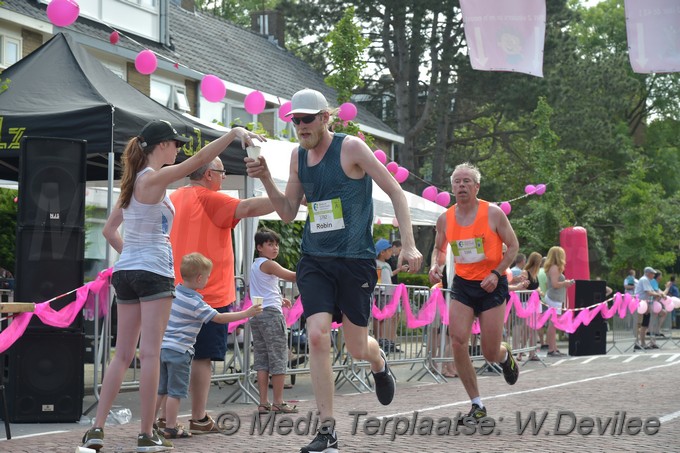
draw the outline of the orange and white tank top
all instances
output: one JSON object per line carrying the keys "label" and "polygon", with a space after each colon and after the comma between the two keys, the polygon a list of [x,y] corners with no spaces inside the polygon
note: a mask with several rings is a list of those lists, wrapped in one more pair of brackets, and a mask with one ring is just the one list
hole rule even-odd
{"label": "orange and white tank top", "polygon": [[468,226],[462,226],[457,223],[455,213],[456,205],[449,208],[446,213],[447,226],[446,231],[446,240],[450,245],[454,258],[456,275],[468,280],[482,280],[496,268],[503,258],[502,241],[499,235],[489,227],[489,202],[482,200],[478,200],[478,206],[476,216],[473,223]]}

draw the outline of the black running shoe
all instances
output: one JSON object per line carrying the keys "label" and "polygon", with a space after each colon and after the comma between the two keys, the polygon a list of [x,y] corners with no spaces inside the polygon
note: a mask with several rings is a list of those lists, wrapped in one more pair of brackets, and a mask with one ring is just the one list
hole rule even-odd
{"label": "black running shoe", "polygon": [[517,382],[519,374],[519,369],[515,360],[512,354],[511,346],[506,342],[502,342],[501,345],[505,347],[508,354],[508,358],[505,362],[500,364],[502,369],[505,380],[509,385],[513,385]]}
{"label": "black running shoe", "polygon": [[392,402],[395,392],[395,381],[390,371],[385,354],[381,348],[380,352],[385,364],[385,371],[377,373],[372,373],[374,378],[376,395],[380,403],[384,405],[388,405]]}
{"label": "black running shoe", "polygon": [[300,449],[300,453],[339,453],[339,448],[337,437],[335,433],[331,432],[329,428],[320,428],[317,432],[317,434],[310,444]]}
{"label": "black running shoe", "polygon": [[469,425],[471,420],[475,425],[478,421],[487,416],[486,408],[481,407],[477,404],[472,404],[470,412],[465,416],[458,419],[458,426],[463,426],[465,423],[467,420]]}

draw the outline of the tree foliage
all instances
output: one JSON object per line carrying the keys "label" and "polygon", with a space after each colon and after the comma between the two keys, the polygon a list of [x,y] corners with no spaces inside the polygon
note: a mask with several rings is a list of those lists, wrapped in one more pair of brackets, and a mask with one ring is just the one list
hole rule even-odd
{"label": "tree foliage", "polygon": [[0,267],[4,268],[15,274],[15,265],[16,233],[17,204],[14,200],[18,195],[18,191],[10,189],[4,189],[0,188]]}

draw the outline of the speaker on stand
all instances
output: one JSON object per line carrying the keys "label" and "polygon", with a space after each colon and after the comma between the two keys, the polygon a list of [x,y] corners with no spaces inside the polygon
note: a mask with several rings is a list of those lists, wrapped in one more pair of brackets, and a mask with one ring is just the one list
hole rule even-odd
{"label": "speaker on stand", "polygon": [[[581,324],[575,332],[569,335],[569,356],[597,355],[602,355],[606,354],[607,337],[607,323],[599,313],[592,320],[588,326]],[[575,291],[575,308],[583,308],[592,306],[598,303],[603,302],[606,298],[606,282],[599,280],[576,280]]]}
{"label": "speaker on stand", "polygon": [[[81,140],[43,137],[25,137],[22,141],[20,160],[16,253],[15,300],[21,302],[43,302],[83,286],[85,234],[84,226],[86,167],[86,141]],[[84,353],[82,312],[69,327],[58,328],[47,325],[34,316],[23,335],[2,357],[4,381],[7,389],[10,422],[77,422],[82,414]],[[60,297],[49,304],[55,310],[60,310],[75,300],[75,292],[69,296]]]}

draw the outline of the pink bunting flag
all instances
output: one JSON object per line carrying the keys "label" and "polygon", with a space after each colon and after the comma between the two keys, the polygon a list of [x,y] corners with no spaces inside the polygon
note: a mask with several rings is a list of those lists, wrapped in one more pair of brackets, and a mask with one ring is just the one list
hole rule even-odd
{"label": "pink bunting flag", "polygon": [[472,67],[477,70],[492,71],[506,71],[519,72],[542,77],[543,53],[545,38],[546,8],[545,0],[460,0],[466,38]]}
{"label": "pink bunting flag", "polygon": [[641,73],[655,73],[680,72],[680,3],[676,0],[625,0],[626,27],[630,62],[634,72]]}

